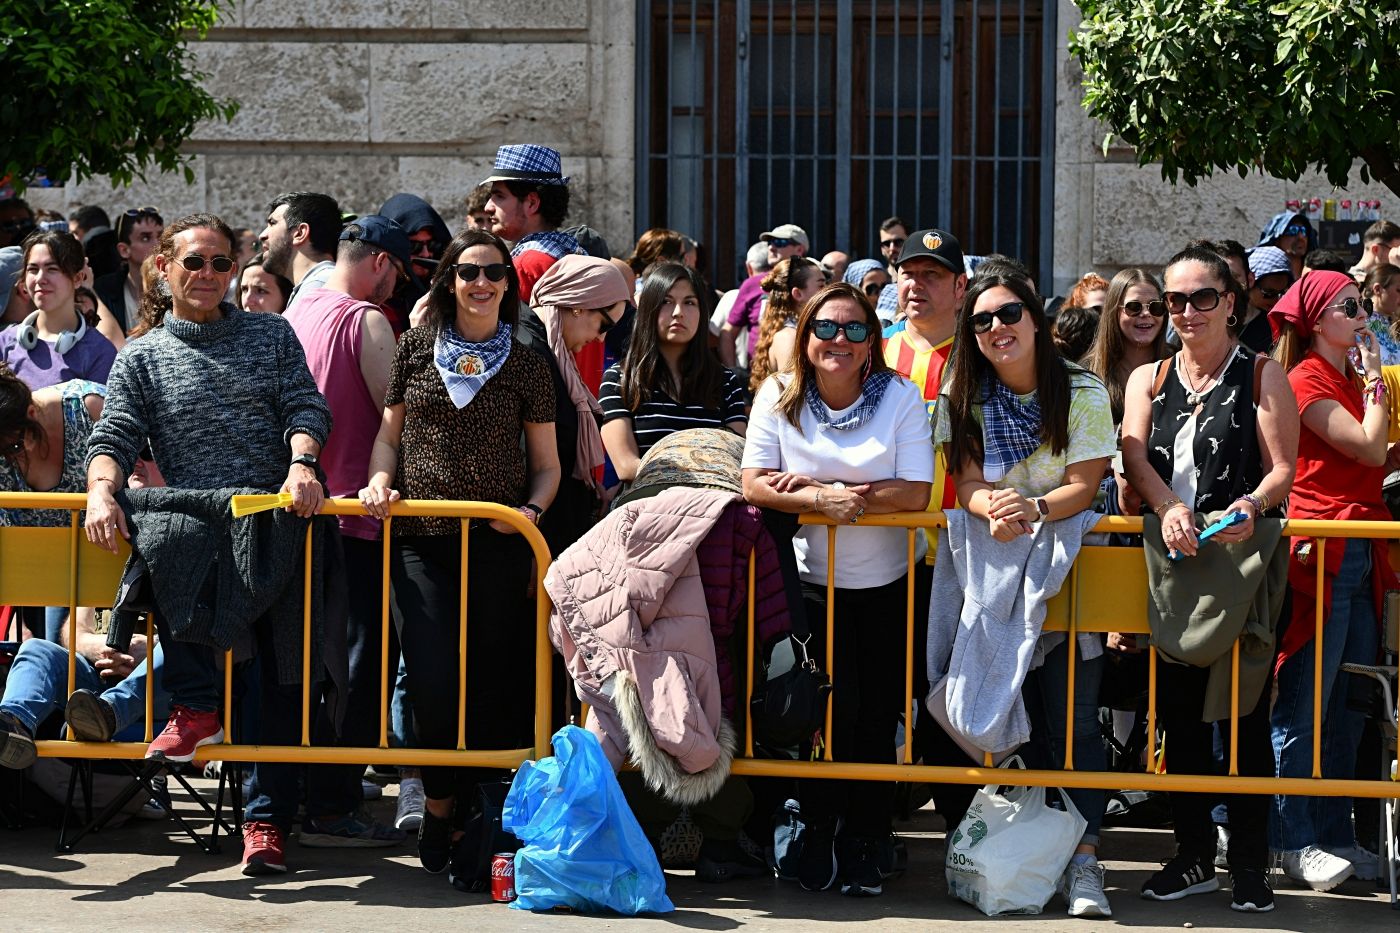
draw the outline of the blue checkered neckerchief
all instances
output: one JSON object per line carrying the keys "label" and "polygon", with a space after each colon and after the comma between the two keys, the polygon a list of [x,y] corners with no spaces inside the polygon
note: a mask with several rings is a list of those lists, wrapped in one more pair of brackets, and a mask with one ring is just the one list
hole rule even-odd
{"label": "blue checkered neckerchief", "polygon": [[500,321],[494,336],[483,342],[476,343],[467,341],[459,335],[452,323],[448,322],[439,332],[434,344],[434,364],[455,407],[459,409],[465,408],[486,383],[499,371],[510,354],[512,345],[512,326]]}
{"label": "blue checkered neckerchief", "polygon": [[524,251],[535,250],[544,252],[557,260],[567,255],[586,255],[586,252],[572,235],[559,231],[541,231],[525,235],[519,240],[511,251],[512,258],[519,257]]}
{"label": "blue checkered neckerchief", "polygon": [[855,407],[848,413],[838,420],[833,420],[829,409],[822,401],[813,379],[808,382],[805,398],[807,406],[821,429],[849,430],[858,428],[874,415],[886,390],[895,374],[889,370],[883,370],[869,376],[862,385],[862,395]]}
{"label": "blue checkered neckerchief", "polygon": [[1024,460],[1042,444],[1042,414],[1037,394],[1025,402],[993,374],[989,373],[983,384],[982,416],[984,449],[983,468],[984,478],[989,482],[997,482],[1013,467]]}

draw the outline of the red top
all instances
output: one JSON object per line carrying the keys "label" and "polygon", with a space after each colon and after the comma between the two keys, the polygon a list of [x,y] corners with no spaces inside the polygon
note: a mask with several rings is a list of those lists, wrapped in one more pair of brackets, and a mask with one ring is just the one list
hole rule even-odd
{"label": "red top", "polygon": [[[1382,487],[1387,471],[1384,466],[1368,467],[1350,458],[1314,432],[1304,422],[1300,430],[1296,477],[1290,494],[1288,514],[1290,518],[1334,520],[1390,520],[1390,513],[1382,498]],[[1288,374],[1301,414],[1317,401],[1336,400],[1360,423],[1364,413],[1361,394],[1352,381],[1315,353],[1311,352]]]}

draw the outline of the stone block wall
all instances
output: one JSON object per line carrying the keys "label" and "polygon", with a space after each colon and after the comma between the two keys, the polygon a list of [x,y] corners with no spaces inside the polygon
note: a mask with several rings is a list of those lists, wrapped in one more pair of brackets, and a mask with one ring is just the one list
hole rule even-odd
{"label": "stone block wall", "polygon": [[149,203],[160,207],[168,219],[195,210],[213,210],[235,226],[261,228],[267,200],[283,190],[318,190],[334,195],[348,211],[370,212],[399,190],[423,195],[455,229],[462,222],[464,197],[489,170],[496,148],[503,143],[538,142],[560,149],[574,191],[569,222],[595,225],[620,252],[632,244],[635,5],[625,0],[354,0],[231,0],[221,24],[193,49],[212,93],[237,99],[242,107],[232,123],[206,123],[187,144],[195,179],[188,185],[180,174],[151,177],[122,191],[99,179],[60,188],[29,190],[30,203],[66,212],[82,204],[99,204],[110,211]]}

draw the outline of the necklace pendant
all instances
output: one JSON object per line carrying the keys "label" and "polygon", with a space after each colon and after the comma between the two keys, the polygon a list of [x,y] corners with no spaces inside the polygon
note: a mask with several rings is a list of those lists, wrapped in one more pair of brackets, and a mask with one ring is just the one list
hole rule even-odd
{"label": "necklace pendant", "polygon": [[1202,395],[1197,393],[1188,391],[1186,394],[1186,398],[1188,405],[1194,407],[1199,405],[1202,401]]}

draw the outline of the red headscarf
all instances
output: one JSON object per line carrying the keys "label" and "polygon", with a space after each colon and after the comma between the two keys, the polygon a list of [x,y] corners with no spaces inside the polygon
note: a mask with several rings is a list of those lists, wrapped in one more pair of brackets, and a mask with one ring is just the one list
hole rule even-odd
{"label": "red headscarf", "polygon": [[1344,288],[1356,283],[1349,275],[1330,271],[1309,271],[1293,283],[1269,313],[1268,317],[1274,339],[1279,339],[1282,322],[1291,323],[1302,337],[1310,337],[1323,311]]}

